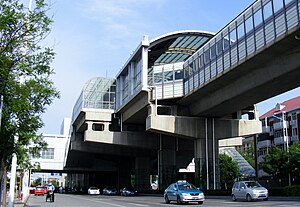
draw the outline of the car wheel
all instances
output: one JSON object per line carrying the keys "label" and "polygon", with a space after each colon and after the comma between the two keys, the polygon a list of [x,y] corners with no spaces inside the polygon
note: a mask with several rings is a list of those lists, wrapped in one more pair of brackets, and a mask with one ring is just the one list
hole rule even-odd
{"label": "car wheel", "polygon": [[199,201],[198,204],[202,205],[203,203],[203,201]]}
{"label": "car wheel", "polygon": [[165,203],[168,204],[170,203],[170,199],[169,201],[167,194],[165,197]]}
{"label": "car wheel", "polygon": [[177,204],[182,204],[182,202],[179,195],[178,197],[177,195]]}
{"label": "car wheel", "polygon": [[246,199],[248,202],[252,201],[252,198],[250,194],[247,194]]}
{"label": "car wheel", "polygon": [[236,201],[237,200],[235,195],[233,193],[232,195],[232,201]]}
{"label": "car wheel", "polygon": [[268,198],[265,198],[262,200],[267,201],[268,201]]}

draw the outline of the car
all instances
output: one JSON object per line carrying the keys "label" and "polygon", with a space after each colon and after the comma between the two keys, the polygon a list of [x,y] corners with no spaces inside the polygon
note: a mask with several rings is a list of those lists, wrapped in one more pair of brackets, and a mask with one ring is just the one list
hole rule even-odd
{"label": "car", "polygon": [[103,190],[103,195],[117,195],[118,192],[116,188],[108,186],[109,187],[105,187]]}
{"label": "car", "polygon": [[232,188],[232,194],[231,192],[232,200],[235,201],[238,199],[245,199],[248,201],[256,200],[260,199],[264,200],[268,200],[268,191],[265,187],[261,186],[258,182],[254,181],[238,181],[240,182],[235,182]]}
{"label": "car", "polygon": [[125,187],[120,190],[120,195],[123,196],[130,196],[137,195],[137,189],[136,191],[133,187],[129,186],[127,187]]}
{"label": "car", "polygon": [[90,187],[88,190],[88,194],[91,195],[100,195],[100,189],[96,187]]}
{"label": "car", "polygon": [[170,184],[166,190],[165,188],[164,195],[165,203],[169,204],[171,201],[175,201],[179,204],[193,202],[197,202],[202,205],[205,199],[204,193],[198,188],[196,188],[193,184],[189,183],[185,180],[180,180],[175,183]]}
{"label": "car", "polygon": [[34,190],[34,194],[35,196],[38,195],[39,196],[40,195],[44,195],[45,191],[43,186],[36,186]]}

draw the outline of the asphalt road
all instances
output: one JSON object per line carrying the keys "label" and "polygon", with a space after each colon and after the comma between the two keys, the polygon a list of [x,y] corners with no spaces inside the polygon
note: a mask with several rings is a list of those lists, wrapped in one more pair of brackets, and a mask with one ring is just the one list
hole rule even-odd
{"label": "asphalt road", "polygon": [[[26,206],[29,207],[95,207],[159,207],[163,206],[166,207],[170,207],[179,206],[175,201],[169,204],[165,204],[162,196],[139,196],[131,197],[111,196],[97,195],[93,196],[87,195],[60,194],[55,194],[55,203],[45,202],[45,196],[35,196],[31,195],[29,198]],[[293,198],[285,197],[270,197],[268,201],[256,201],[252,202],[240,201],[233,202],[229,196],[223,196],[217,197],[207,196],[204,202],[203,206],[208,207],[216,206],[223,207],[240,207],[238,206],[246,207],[250,206],[255,207],[274,206],[272,207],[283,207],[290,206],[288,207],[300,206],[300,197]],[[189,204],[180,205],[181,206],[201,206],[195,203],[191,203]]]}

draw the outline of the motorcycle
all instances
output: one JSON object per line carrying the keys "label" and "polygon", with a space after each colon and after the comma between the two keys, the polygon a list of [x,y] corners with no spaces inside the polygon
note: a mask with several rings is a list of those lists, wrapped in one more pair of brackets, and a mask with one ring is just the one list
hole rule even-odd
{"label": "motorcycle", "polygon": [[46,197],[46,201],[47,203],[49,198],[50,202],[54,202],[54,191],[48,190]]}

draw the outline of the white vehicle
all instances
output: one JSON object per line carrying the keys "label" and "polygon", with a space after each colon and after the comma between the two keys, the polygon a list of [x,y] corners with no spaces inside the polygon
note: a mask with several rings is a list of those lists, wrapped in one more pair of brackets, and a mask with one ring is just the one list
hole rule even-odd
{"label": "white vehicle", "polygon": [[241,182],[237,182],[233,185],[232,192],[231,197],[232,195],[232,200],[235,201],[238,199],[245,199],[248,201],[257,200],[259,199],[268,200],[268,190],[260,185],[258,182],[254,181],[239,181]]}
{"label": "white vehicle", "polygon": [[88,194],[91,195],[100,195],[100,189],[96,187],[90,187],[88,190]]}

